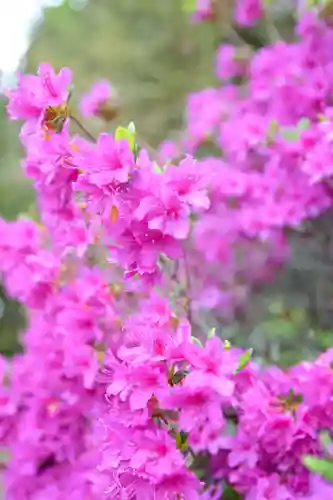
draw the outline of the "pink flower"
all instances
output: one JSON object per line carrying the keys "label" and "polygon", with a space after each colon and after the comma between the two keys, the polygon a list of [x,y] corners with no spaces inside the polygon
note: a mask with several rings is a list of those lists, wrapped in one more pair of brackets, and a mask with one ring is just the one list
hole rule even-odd
{"label": "pink flower", "polygon": [[175,470],[172,475],[166,477],[162,480],[159,483],[156,488],[156,500],[173,499],[177,494],[189,499],[194,500],[200,500],[199,492],[202,486],[201,482],[197,478],[194,473],[189,472],[187,468],[184,468],[179,470]]}
{"label": "pink flower", "polygon": [[196,0],[196,8],[195,12],[192,17],[192,19],[196,22],[204,21],[206,20],[210,20],[213,16],[213,7],[212,2],[215,0]]}
{"label": "pink flower", "polygon": [[247,500],[293,500],[294,496],[290,493],[286,487],[280,484],[277,476],[270,476],[259,479],[257,486],[253,488],[247,496]]}
{"label": "pink flower", "polygon": [[244,26],[250,26],[256,23],[262,17],[263,13],[263,9],[262,0],[237,0],[236,7],[235,16],[236,22]]}
{"label": "pink flower", "polygon": [[158,162],[161,166],[177,158],[181,155],[181,151],[179,145],[174,141],[167,140],[167,141],[162,142],[159,147],[158,154]]}
{"label": "pink flower", "polygon": [[184,457],[176,447],[175,442],[166,432],[157,430],[153,431],[148,430],[145,432],[137,432],[137,437],[133,436],[137,447],[130,459],[130,466],[140,472],[144,472],[158,481],[168,476],[172,476],[175,470],[184,468]]}
{"label": "pink flower", "polygon": [[[232,397],[234,389],[234,383],[230,378],[237,366],[237,358],[230,359],[228,354],[225,355],[223,345],[219,338],[214,338],[207,341],[205,347],[197,351],[190,361],[193,367],[189,375],[187,376],[186,383],[193,387],[199,388],[210,387],[216,391],[219,395],[227,401]],[[224,356],[226,361],[224,363]]]}
{"label": "pink flower", "polygon": [[224,106],[221,93],[218,89],[208,88],[189,95],[187,105],[186,113],[187,127],[184,144],[187,148],[189,153],[193,153],[198,146],[213,136],[215,130],[218,125],[222,115]]}
{"label": "pink flower", "polygon": [[104,133],[99,136],[96,146],[91,147],[90,151],[86,151],[81,158],[79,163],[83,173],[81,175],[78,180],[80,186],[84,187],[85,184],[95,186],[100,190],[107,189],[111,186],[116,186],[121,183],[125,183],[129,180],[129,175],[134,166],[134,159],[129,147],[129,143],[125,140],[117,141],[109,134]]}
{"label": "pink flower", "polygon": [[247,67],[246,60],[242,57],[234,46],[228,44],[224,44],[219,47],[216,57],[215,70],[217,77],[221,80],[228,80],[233,78],[238,77],[244,76]]}
{"label": "pink flower", "polygon": [[88,117],[94,115],[98,114],[100,106],[106,103],[112,94],[112,88],[109,82],[104,80],[102,80],[97,82],[90,88],[89,92],[82,97],[80,108],[83,115]]}
{"label": "pink flower", "polygon": [[72,78],[72,73],[70,69],[64,68],[57,74],[49,64],[45,63],[39,65],[38,75],[18,75],[18,88],[8,92],[9,102],[7,107],[8,113],[11,119],[35,120],[36,121],[40,118],[43,111],[49,106],[60,106],[66,103],[69,93],[69,88]]}
{"label": "pink flower", "polygon": [[152,195],[144,198],[140,203],[134,214],[139,221],[146,220],[150,229],[160,231],[166,235],[172,236],[176,239],[184,239],[188,236],[190,228],[189,215],[189,210],[176,193],[172,189],[167,186],[162,186],[158,197]]}
{"label": "pink flower", "polygon": [[222,496],[223,492],[223,488],[222,485],[217,483],[218,484],[208,487],[202,494],[201,493],[200,500],[220,500]]}
{"label": "pink flower", "polygon": [[[115,365],[111,383],[107,386],[107,394],[110,396],[118,396],[123,401],[129,401],[130,408],[134,411],[137,410],[146,409],[148,402],[154,395],[158,395],[159,391],[164,388],[167,383],[167,377],[163,365],[151,363],[147,360],[136,363],[133,361],[129,364],[126,363]],[[115,363],[110,361],[110,353],[105,363],[111,367]]]}
{"label": "pink flower", "polygon": [[119,237],[116,245],[110,245],[111,261],[115,260],[124,266],[123,267],[133,275],[139,274],[140,275],[154,273],[157,269],[157,261],[160,254],[164,253],[170,258],[180,258],[182,251],[179,243],[169,235],[165,234],[158,230],[154,230],[150,229],[147,222],[134,221],[129,228],[124,230]]}
{"label": "pink flower", "polygon": [[187,203],[189,207],[199,210],[202,209],[208,209],[210,205],[210,201],[208,195],[208,184],[205,171],[200,168],[200,164],[196,163],[192,157],[189,156],[181,161],[177,167],[171,165],[167,169],[164,176],[165,182],[173,192],[177,193],[181,201]]}

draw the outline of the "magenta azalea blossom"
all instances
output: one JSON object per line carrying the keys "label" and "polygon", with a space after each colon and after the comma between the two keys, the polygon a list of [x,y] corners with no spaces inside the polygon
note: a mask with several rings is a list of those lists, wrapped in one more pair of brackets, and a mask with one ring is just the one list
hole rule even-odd
{"label": "magenta azalea blossom", "polygon": [[98,112],[99,106],[104,103],[109,99],[112,94],[112,88],[109,82],[104,80],[102,80],[95,83],[91,88],[89,92],[82,97],[81,104],[80,108],[83,115],[88,117],[94,115]]}
{"label": "magenta azalea blossom", "polygon": [[7,109],[9,116],[13,119],[34,120],[38,120],[42,112],[49,106],[60,106],[66,103],[69,93],[69,89],[72,79],[72,71],[68,68],[64,68],[57,74],[49,64],[44,63],[39,66],[38,75],[19,75],[17,88],[8,92],[9,101]]}

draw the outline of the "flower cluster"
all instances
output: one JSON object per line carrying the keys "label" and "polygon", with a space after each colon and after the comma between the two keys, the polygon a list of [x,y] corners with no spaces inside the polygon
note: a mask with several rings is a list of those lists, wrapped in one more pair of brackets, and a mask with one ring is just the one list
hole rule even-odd
{"label": "flower cluster", "polygon": [[[215,70],[221,87],[205,89],[188,97],[185,131],[179,142],[164,141],[155,161],[138,144],[133,126],[117,129],[114,135],[104,131],[95,139],[81,123],[71,105],[72,73],[64,67],[58,74],[48,64],[41,64],[37,75],[20,75],[17,88],[7,93],[9,118],[24,121],[20,136],[26,154],[21,166],[35,187],[41,220],[33,221],[21,218],[15,222],[0,221],[0,274],[8,294],[25,307],[27,327],[21,338],[22,351],[9,360],[0,359],[0,444],[10,455],[3,474],[7,500],[141,500],[222,500],[231,490],[245,500],[309,500],[332,497],[333,487],[304,466],[304,456],[326,454],[319,435],[323,429],[333,433],[332,406],[333,377],[331,349],[312,362],[304,362],[284,372],[277,367],[261,368],[251,358],[251,352],[239,350],[217,336],[215,329],[201,329],[200,317],[203,310],[215,311],[218,319],[243,305],[252,283],[269,281],[290,256],[286,228],[294,229],[332,208],[332,112],[333,58],[330,50],[333,28],[309,10],[301,11],[294,43],[276,42],[256,52],[223,44],[217,51]],[[111,85],[101,80],[82,98],[81,114],[111,122],[118,109]],[[256,0],[236,1],[235,21],[246,28],[264,18],[263,3]],[[217,1],[198,1],[195,20],[215,19]],[[213,156],[198,154],[201,146],[213,145],[221,154]],[[71,124],[81,128],[86,137],[71,134]]]}

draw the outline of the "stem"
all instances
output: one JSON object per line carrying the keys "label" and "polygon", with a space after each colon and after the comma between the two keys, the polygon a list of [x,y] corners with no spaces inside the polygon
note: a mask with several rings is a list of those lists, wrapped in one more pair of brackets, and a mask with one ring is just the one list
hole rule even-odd
{"label": "stem", "polygon": [[82,124],[76,117],[71,114],[70,117],[77,126],[92,142],[96,143],[96,139]]}

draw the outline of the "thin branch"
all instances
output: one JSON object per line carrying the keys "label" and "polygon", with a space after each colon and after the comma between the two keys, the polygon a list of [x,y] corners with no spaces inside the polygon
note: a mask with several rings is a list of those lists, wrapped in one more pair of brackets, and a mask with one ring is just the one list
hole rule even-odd
{"label": "thin branch", "polygon": [[70,117],[70,118],[77,126],[87,137],[90,140],[95,143],[96,143],[96,139],[82,124],[76,117],[71,114]]}

